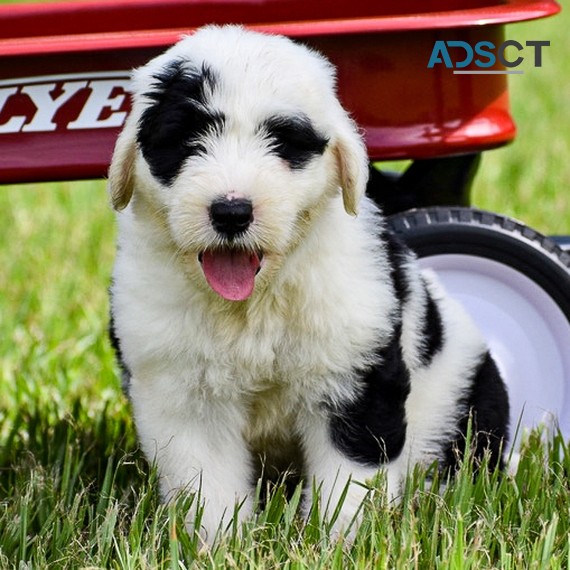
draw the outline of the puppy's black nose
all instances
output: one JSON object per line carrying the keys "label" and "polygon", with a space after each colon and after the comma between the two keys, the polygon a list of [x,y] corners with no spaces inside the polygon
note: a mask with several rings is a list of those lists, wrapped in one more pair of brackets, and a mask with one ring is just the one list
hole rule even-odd
{"label": "puppy's black nose", "polygon": [[233,239],[235,236],[245,232],[253,220],[253,207],[250,201],[246,199],[235,199],[231,200],[225,199],[221,199],[213,202],[210,207],[210,216],[212,224],[215,230],[229,239]]}

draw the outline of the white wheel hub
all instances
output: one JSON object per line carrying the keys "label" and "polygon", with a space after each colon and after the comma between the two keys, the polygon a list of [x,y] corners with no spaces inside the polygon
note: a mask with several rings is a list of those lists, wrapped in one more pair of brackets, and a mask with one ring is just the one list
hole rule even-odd
{"label": "white wheel hub", "polygon": [[420,258],[420,264],[435,271],[450,294],[464,305],[488,341],[493,355],[508,387],[511,410],[510,415],[511,437],[519,439],[523,429],[544,425],[548,427],[559,427],[566,438],[570,437],[570,324],[558,306],[544,290],[522,273],[506,265],[483,257],[461,254],[443,254]]}

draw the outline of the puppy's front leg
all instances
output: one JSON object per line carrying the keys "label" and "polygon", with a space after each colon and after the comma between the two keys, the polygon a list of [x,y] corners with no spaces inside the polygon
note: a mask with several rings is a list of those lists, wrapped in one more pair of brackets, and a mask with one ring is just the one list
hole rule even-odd
{"label": "puppy's front leg", "polygon": [[[331,439],[327,414],[305,414],[300,428],[304,451],[308,482],[318,491],[321,518],[332,524],[332,533],[353,536],[360,521],[359,515],[364,499],[370,494],[370,482],[378,472],[378,467],[362,465],[351,459],[338,450]],[[307,500],[307,510],[311,505]],[[339,515],[333,521],[335,513]],[[307,492],[311,492],[310,487]]]}
{"label": "puppy's front leg", "polygon": [[[219,529],[225,529],[233,517],[236,505],[240,505],[238,515],[240,519],[250,514],[252,501],[250,491],[251,469],[249,452],[242,436],[243,415],[237,402],[207,400],[200,396],[192,397],[185,395],[174,397],[165,390],[158,390],[156,386],[169,384],[140,385],[133,381],[131,393],[137,429],[143,450],[148,458],[156,462],[160,479],[160,489],[163,500],[170,501],[181,493],[197,493],[192,508],[187,517],[187,525],[190,532],[197,531],[205,542],[211,543]],[[203,505],[203,512],[199,528],[195,528],[196,513]]]}

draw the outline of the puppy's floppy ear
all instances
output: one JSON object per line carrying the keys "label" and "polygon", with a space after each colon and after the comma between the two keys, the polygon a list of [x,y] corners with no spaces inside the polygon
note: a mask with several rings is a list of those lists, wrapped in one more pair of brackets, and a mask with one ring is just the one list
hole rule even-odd
{"label": "puppy's floppy ear", "polygon": [[128,204],[132,196],[134,189],[134,175],[135,161],[137,153],[136,138],[131,127],[131,122],[127,118],[127,123],[118,138],[115,147],[111,164],[109,169],[108,184],[108,189],[113,208],[118,211],[123,210]]}
{"label": "puppy's floppy ear", "polygon": [[347,119],[346,126],[339,134],[334,144],[333,150],[336,158],[337,168],[342,193],[344,208],[349,215],[357,216],[359,203],[365,192],[369,173],[367,152],[363,139],[358,133],[356,125]]}

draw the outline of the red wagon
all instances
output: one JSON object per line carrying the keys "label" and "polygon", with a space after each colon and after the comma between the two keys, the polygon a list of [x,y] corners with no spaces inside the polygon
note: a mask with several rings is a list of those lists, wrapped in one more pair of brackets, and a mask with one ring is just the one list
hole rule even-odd
{"label": "red wagon", "polygon": [[[507,72],[515,72],[516,58],[497,57],[504,38],[504,24],[556,14],[560,7],[552,0],[407,0],[397,4],[357,0],[347,3],[295,0],[80,0],[65,2],[0,6],[0,183],[102,177],[106,173],[115,140],[129,110],[129,72],[204,23],[238,23],[257,30],[288,35],[325,53],[337,67],[341,100],[364,130],[371,161],[406,158],[414,161],[401,176],[371,168],[369,192],[383,206],[393,229],[402,234],[428,267],[435,268],[450,291],[462,301],[485,332],[508,384],[512,403],[512,424],[530,426],[554,418],[566,436],[570,431],[570,256],[557,244],[513,220],[469,208],[469,189],[482,151],[505,144],[515,137],[515,126],[508,108]],[[469,60],[465,52],[470,46],[486,47]],[[436,46],[450,51],[433,53]]]}

